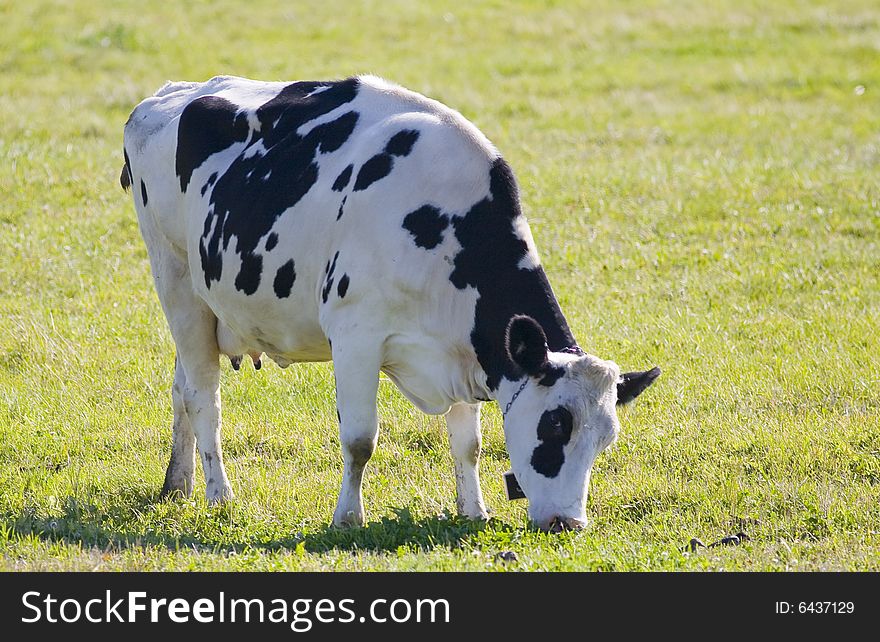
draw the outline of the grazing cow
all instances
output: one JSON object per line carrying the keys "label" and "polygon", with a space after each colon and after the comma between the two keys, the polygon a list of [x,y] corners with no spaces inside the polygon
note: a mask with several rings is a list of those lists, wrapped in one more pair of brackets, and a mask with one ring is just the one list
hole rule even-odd
{"label": "grazing cow", "polygon": [[339,526],[364,524],[361,475],[377,444],[377,373],[383,371],[418,408],[429,414],[445,414],[455,469],[458,511],[468,518],[487,517],[478,479],[481,403],[492,400],[503,407],[505,437],[513,471],[529,501],[529,516],[540,528],[554,530],[583,526],[590,469],[597,455],[615,440],[619,427],[614,405],[631,400],[653,382],[660,370],[622,374],[614,363],[583,353],[574,339],[541,266],[510,168],[478,128],[447,106],[375,77],[365,76],[338,81],[278,83],[219,76],[203,83],[170,82],[137,106],[125,126],[122,186],[131,188],[157,291],[177,349],[172,395],[174,414],[172,451],[162,492],[192,493],[197,445],[211,503],[233,497],[222,460],[220,432],[219,354],[229,355],[236,370],[247,353],[258,368],[263,352],[283,367],[293,362],[333,360],[344,467],[342,485],[332,522]]}

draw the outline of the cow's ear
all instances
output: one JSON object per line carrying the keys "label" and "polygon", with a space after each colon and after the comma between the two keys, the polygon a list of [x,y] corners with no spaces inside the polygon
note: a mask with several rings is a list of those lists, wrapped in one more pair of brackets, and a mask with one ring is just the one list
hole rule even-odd
{"label": "cow's ear", "polygon": [[548,364],[547,356],[548,352],[546,335],[540,325],[532,318],[528,316],[514,316],[508,324],[505,338],[506,348],[510,359],[531,376],[537,376],[543,373]]}
{"label": "cow's ear", "polygon": [[633,400],[655,381],[661,373],[660,367],[655,367],[650,370],[642,372],[631,372],[623,374],[617,385],[617,405],[622,405],[628,403]]}

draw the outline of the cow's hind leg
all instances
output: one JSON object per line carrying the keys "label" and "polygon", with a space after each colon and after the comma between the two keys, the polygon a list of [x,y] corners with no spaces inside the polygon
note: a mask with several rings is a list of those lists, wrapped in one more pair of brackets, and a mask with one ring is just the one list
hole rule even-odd
{"label": "cow's hind leg", "polygon": [[363,526],[365,519],[362,494],[362,481],[364,468],[371,457],[377,443],[378,431],[377,409],[376,404],[380,363],[379,346],[351,341],[345,342],[334,342],[332,349],[337,393],[337,407],[340,423],[340,440],[342,445],[344,469],[341,489],[333,519],[334,526]]}
{"label": "cow's hind leg", "polygon": [[185,408],[184,399],[184,392],[186,380],[179,358],[176,357],[174,381],[172,389],[172,402],[174,415],[171,458],[167,468],[161,496],[167,496],[179,493],[188,498],[192,493],[194,482],[196,449],[194,433]]}
{"label": "cow's hind leg", "polygon": [[172,334],[178,347],[180,361],[186,378],[182,394],[185,411],[191,425],[201,459],[206,485],[206,498],[211,503],[221,502],[234,497],[223,462],[220,432],[221,422],[221,408],[219,384],[219,352],[216,341],[216,320],[209,308],[199,299],[194,296],[186,305],[188,311],[181,320],[172,323]]}
{"label": "cow's hind leg", "polygon": [[484,520],[488,518],[479,483],[478,465],[481,446],[480,415],[481,404],[470,404],[460,403],[452,406],[446,416],[446,421],[455,473],[457,498],[456,503],[459,514],[474,519]]}
{"label": "cow's hind leg", "polygon": [[210,308],[193,291],[189,270],[184,261],[173,252],[157,243],[148,243],[156,288],[177,349],[177,371],[175,377],[175,389],[172,395],[175,406],[175,439],[181,438],[180,456],[172,449],[172,458],[166,478],[166,486],[170,477],[180,483],[180,471],[187,473],[187,462],[192,450],[186,432],[187,420],[200,455],[206,482],[206,499],[212,503],[230,499],[233,495],[223,463],[220,435],[221,416],[219,383],[220,371],[217,337],[217,320]]}

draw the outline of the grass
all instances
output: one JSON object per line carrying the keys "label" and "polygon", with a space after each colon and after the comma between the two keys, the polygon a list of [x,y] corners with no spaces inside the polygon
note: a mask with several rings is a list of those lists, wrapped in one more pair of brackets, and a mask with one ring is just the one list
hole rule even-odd
{"label": "grass", "polygon": [[[832,8],[808,1],[500,2],[123,2],[0,2],[0,403],[0,569],[9,570],[839,570],[880,570],[880,54],[880,9],[870,0],[843,0]],[[520,179],[525,210],[551,280],[581,346],[626,368],[661,365],[665,375],[634,406],[621,412],[622,438],[594,466],[585,532],[549,536],[527,529],[524,503],[504,501],[500,476],[508,467],[498,407],[484,410],[483,491],[495,517],[483,526],[454,518],[454,477],[442,419],[416,412],[387,380],[380,387],[380,445],[364,481],[369,525],[349,532],[328,528],[342,472],[330,364],[223,371],[224,447],[237,501],[226,507],[157,499],[170,447],[172,343],[155,294],[130,199],[118,186],[122,127],[132,107],[168,79],[204,80],[220,72],[267,79],[319,79],[374,72],[446,102],[473,120],[502,150]],[[752,538],[742,546],[680,551],[693,536],[708,543],[742,529]],[[492,561],[500,550],[514,550],[520,561],[507,565]]]}

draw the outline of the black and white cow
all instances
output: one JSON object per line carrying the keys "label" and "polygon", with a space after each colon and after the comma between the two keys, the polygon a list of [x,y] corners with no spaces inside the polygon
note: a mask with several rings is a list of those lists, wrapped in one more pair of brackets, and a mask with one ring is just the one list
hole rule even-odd
{"label": "black and white cow", "polygon": [[445,415],[455,467],[458,511],[471,518],[487,517],[478,479],[481,403],[492,400],[504,407],[504,432],[512,468],[529,502],[529,517],[544,530],[583,526],[590,469],[597,455],[614,441],[620,429],[614,405],[633,399],[657,377],[659,369],[621,375],[616,364],[584,353],[577,345],[542,269],[509,166],[485,136],[459,113],[435,101],[370,75],[338,81],[279,83],[218,76],[205,83],[170,82],[137,106],[125,126],[122,187],[131,186],[141,231],[148,250],[155,285],[178,351],[173,386],[173,444],[163,492],[192,493],[197,445],[211,503],[233,497],[220,450],[219,354],[229,355],[236,369],[247,352],[258,368],[263,352],[282,366],[301,361],[333,361],[344,466],[342,486],[333,520],[338,526],[363,524],[362,474],[377,442],[377,385],[382,370],[422,412]]}

